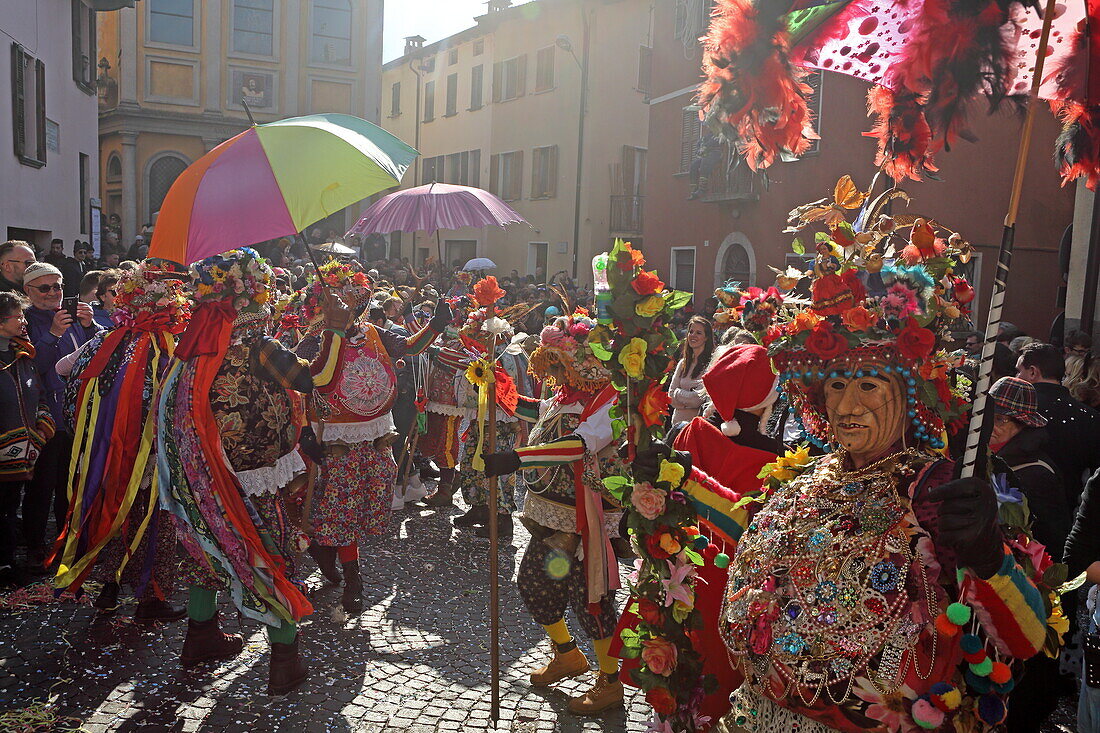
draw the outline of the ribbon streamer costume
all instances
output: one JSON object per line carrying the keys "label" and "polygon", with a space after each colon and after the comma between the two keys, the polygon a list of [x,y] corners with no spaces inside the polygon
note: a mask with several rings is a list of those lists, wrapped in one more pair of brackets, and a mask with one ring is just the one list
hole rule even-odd
{"label": "ribbon streamer costume", "polygon": [[273,278],[269,265],[251,248],[241,248],[191,265],[200,303],[186,332],[181,336],[159,406],[161,502],[176,517],[189,561],[181,569],[191,585],[188,613],[191,618],[182,656],[184,666],[234,656],[242,647],[241,638],[219,632],[215,592],[227,589],[240,613],[266,624],[273,647],[268,691],[278,695],[302,683],[307,673],[298,656],[297,622],[314,610],[295,579],[295,555],[305,540],[288,517],[279,491],[306,469],[296,447],[299,431],[289,391],[307,394],[328,382],[343,340],[342,330],[328,332],[324,351],[313,363],[318,375],[310,375],[310,365],[267,335],[269,289]]}
{"label": "ribbon streamer costume", "polygon": [[181,618],[182,612],[169,608],[163,599],[172,592],[177,562],[175,525],[169,513],[158,507],[157,443],[154,422],[164,374],[174,352],[176,335],[185,329],[191,313],[179,279],[159,278],[145,261],[136,270],[124,273],[118,284],[114,328],[99,333],[76,354],[67,386],[67,409],[76,434],[70,472],[74,477],[68,518],[57,542],[60,563],[53,584],[59,589],[78,590],[97,567],[107,581],[97,607],[110,611],[117,598],[119,582],[128,582],[139,601],[136,617],[140,620]]}

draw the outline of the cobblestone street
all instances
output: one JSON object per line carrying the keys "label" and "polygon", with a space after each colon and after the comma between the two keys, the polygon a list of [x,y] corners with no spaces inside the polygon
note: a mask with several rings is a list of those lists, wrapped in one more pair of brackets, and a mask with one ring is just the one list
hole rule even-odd
{"label": "cobblestone street", "polygon": [[[115,618],[98,617],[90,605],[68,599],[0,616],[0,711],[28,708],[56,695],[55,712],[64,720],[53,730],[116,731],[491,731],[489,686],[487,541],[450,525],[458,510],[440,513],[409,506],[392,523],[391,535],[362,550],[365,608],[360,615],[346,618],[340,606],[340,589],[326,584],[308,557],[310,596],[317,610],[303,630],[303,652],[311,667],[311,677],[298,691],[281,698],[266,695],[268,646],[262,626],[249,620],[241,624],[232,606],[222,598],[223,629],[242,632],[248,641],[244,653],[229,663],[184,672],[178,660],[187,621],[153,627],[136,626],[127,618],[133,603],[126,604]],[[629,695],[627,708],[584,721],[566,712],[567,696],[577,694],[591,682],[585,677],[539,691],[528,686],[527,671],[544,663],[548,649],[541,630],[526,615],[512,579],[527,537],[518,523],[514,540],[501,551],[501,712],[497,730],[531,733],[538,731],[643,731],[648,710],[640,694]]]}

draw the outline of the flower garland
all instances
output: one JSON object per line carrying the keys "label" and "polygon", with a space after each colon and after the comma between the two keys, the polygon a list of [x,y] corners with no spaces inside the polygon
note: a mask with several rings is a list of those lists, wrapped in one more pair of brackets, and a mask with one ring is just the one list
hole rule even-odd
{"label": "flower garland", "polygon": [[[694,583],[709,541],[696,527],[697,514],[681,489],[686,469],[674,460],[662,460],[655,476],[619,476],[604,478],[604,484],[628,509],[628,526],[638,558],[628,583],[633,599],[630,609],[641,619],[637,626],[621,631],[622,656],[640,662],[630,673],[658,717],[650,724],[657,730],[694,731],[707,724],[698,708],[705,693],[714,689],[715,679],[703,673],[702,660],[694,641],[694,632],[703,625],[695,604]],[[615,438],[625,435],[631,463],[636,452],[661,441],[668,398],[662,387],[671,370],[678,340],[667,324],[673,312],[687,304],[692,294],[667,289],[655,271],[645,270],[645,259],[642,253],[620,239],[608,255],[597,257],[597,283],[606,272],[607,291],[597,290],[598,322],[587,334],[587,343],[595,357],[604,363],[620,396],[611,413]]]}
{"label": "flower garland", "polygon": [[158,317],[167,325],[167,330],[176,334],[181,333],[185,328],[191,316],[190,303],[183,289],[183,283],[178,279],[155,277],[146,262],[141,262],[136,270],[124,271],[116,288],[115,310],[112,314],[112,320],[119,325],[133,325],[141,313],[146,313]]}
{"label": "flower garland", "polygon": [[195,291],[200,301],[219,301],[232,295],[234,309],[241,311],[253,303],[263,306],[270,299],[273,274],[267,263],[256,250],[249,247],[242,247],[203,260],[190,266],[190,271],[195,284]]}

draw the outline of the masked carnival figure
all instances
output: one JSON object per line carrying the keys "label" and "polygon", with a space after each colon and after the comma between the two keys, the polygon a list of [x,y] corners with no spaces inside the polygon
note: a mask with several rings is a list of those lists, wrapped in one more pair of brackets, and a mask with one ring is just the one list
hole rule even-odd
{"label": "masked carnival figure", "polygon": [[69,513],[56,545],[60,562],[54,581],[55,588],[77,591],[97,568],[105,584],[95,604],[102,612],[113,612],[117,606],[121,581],[130,585],[138,602],[134,618],[140,622],[178,620],[185,614],[184,609],[171,607],[165,599],[173,590],[177,565],[175,525],[169,513],[159,508],[155,417],[165,371],[172,357],[177,335],[185,329],[191,313],[179,274],[160,271],[145,260],[135,270],[124,272],[117,285],[113,329],[101,332],[57,367],[69,375],[66,404],[75,433],[72,463],[74,480]]}
{"label": "masked carnival figure", "polygon": [[[816,273],[829,287],[814,287],[812,303],[779,307],[770,323],[759,325],[758,334],[773,358],[781,384],[811,441],[825,454],[811,461],[803,450],[770,465],[762,491],[736,493],[724,520],[735,544],[718,625],[735,672],[742,679],[731,696],[731,710],[716,724],[719,731],[970,731],[995,729],[1003,723],[1020,662],[1042,651],[1056,654],[1060,641],[1050,622],[1060,614],[1056,593],[1043,582],[1050,558],[1025,532],[1001,530],[997,494],[990,483],[976,478],[955,479],[955,465],[946,455],[947,432],[965,425],[967,384],[954,382],[955,358],[942,348],[961,309],[954,298],[951,254],[940,247],[934,257],[905,257],[872,272],[866,264],[886,242],[873,236],[869,247],[847,248],[828,243],[836,262]],[[698,461],[678,452],[688,471],[685,490],[695,496],[710,489],[722,494],[720,472],[709,476],[707,453]]]}
{"label": "masked carnival figure", "polygon": [[161,504],[174,515],[188,559],[180,569],[190,586],[188,606],[189,625],[181,656],[184,667],[233,657],[244,647],[241,636],[220,632],[216,592],[226,589],[241,614],[266,624],[272,647],[268,693],[280,695],[300,685],[308,673],[299,653],[298,622],[313,610],[295,576],[295,555],[304,548],[304,536],[289,520],[280,491],[305,472],[305,463],[297,449],[301,422],[292,415],[292,393],[311,394],[315,388],[330,387],[351,313],[337,297],[325,299],[323,351],[310,365],[269,336],[271,317],[268,304],[273,272],[255,250],[241,247],[190,266],[198,305],[178,344],[165,381],[158,417]]}
{"label": "masked carnival figure", "polygon": [[522,471],[528,492],[520,519],[532,537],[519,566],[518,586],[525,605],[535,621],[543,626],[551,640],[553,656],[547,665],[530,673],[531,685],[541,687],[589,672],[589,663],[565,624],[565,611],[571,606],[586,636],[590,637],[599,664],[593,687],[568,703],[570,712],[590,715],[623,703],[623,691],[617,659],[609,653],[618,616],[613,592],[620,587],[617,562],[610,540],[618,537],[622,508],[604,487],[602,477],[622,475],[626,470],[614,447],[610,411],[618,393],[610,385],[610,374],[589,348],[587,337],[596,322],[581,313],[557,319],[540,333],[541,343],[529,359],[533,376],[554,386],[552,397],[543,401],[520,398],[516,414],[533,423],[527,446],[485,456],[486,476]]}
{"label": "masked carnival figure", "polygon": [[[311,285],[303,302],[312,327],[295,350],[300,357],[312,360],[314,377],[325,384],[317,387],[309,404],[309,418],[313,433],[319,438],[325,456],[309,504],[308,525],[312,540],[310,551],[330,582],[339,583],[342,577],[335,564],[339,559],[344,583],[342,606],[349,612],[362,611],[362,585],[359,563],[359,545],[384,531],[392,512],[392,498],[397,469],[390,446],[397,435],[391,410],[396,397],[398,361],[423,353],[450,321],[450,309],[443,301],[427,326],[408,338],[370,324],[365,315],[371,299],[371,281],[358,265],[333,261],[321,267],[321,280]],[[319,323],[325,290],[335,293],[352,308],[355,317],[346,330],[334,363],[327,358],[331,336]]]}

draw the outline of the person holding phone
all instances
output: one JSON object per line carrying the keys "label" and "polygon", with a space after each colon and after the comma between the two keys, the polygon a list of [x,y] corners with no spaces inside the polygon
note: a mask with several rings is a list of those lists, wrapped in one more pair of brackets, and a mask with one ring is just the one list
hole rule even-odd
{"label": "person holding phone", "polygon": [[47,544],[46,530],[49,508],[52,500],[58,527],[63,523],[67,509],[67,471],[72,445],[72,433],[65,421],[63,404],[65,381],[56,371],[57,362],[80,347],[102,328],[94,322],[92,307],[74,298],[63,304],[63,276],[58,268],[46,262],[36,262],[27,266],[23,280],[24,291],[32,304],[25,312],[28,336],[35,349],[35,361],[57,432],[43,448],[36,465],[35,475],[23,500],[24,525],[28,550],[27,565],[36,572],[45,572],[44,564]]}

